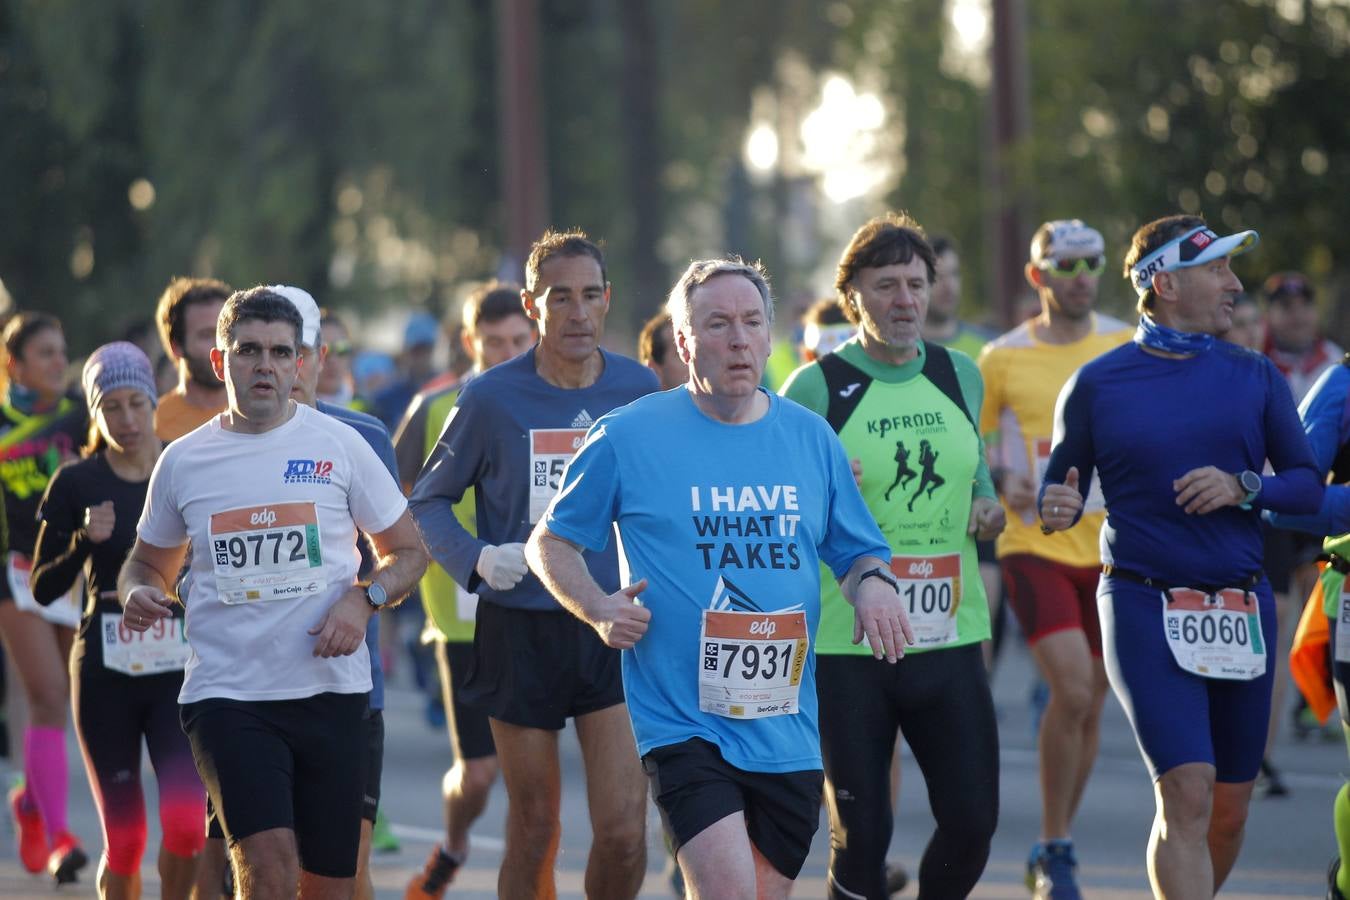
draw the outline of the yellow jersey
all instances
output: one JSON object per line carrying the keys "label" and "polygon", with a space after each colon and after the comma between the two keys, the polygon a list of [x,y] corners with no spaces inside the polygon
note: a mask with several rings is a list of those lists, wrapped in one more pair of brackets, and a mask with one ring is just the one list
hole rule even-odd
{"label": "yellow jersey", "polygon": [[[977,361],[987,389],[979,425],[991,452],[990,470],[1005,469],[1008,473],[1031,475],[1038,491],[1049,459],[1056,403],[1062,387],[1080,366],[1131,339],[1134,328],[1119,320],[1093,312],[1091,334],[1071,344],[1052,344],[1038,340],[1033,322],[1027,321],[987,344]],[[1034,510],[1020,515],[1007,507],[1007,526],[996,542],[998,558],[1023,552],[1074,567],[1099,565],[1100,559],[1098,537],[1106,513],[1096,478],[1081,520],[1070,530],[1049,535],[1042,534]]]}

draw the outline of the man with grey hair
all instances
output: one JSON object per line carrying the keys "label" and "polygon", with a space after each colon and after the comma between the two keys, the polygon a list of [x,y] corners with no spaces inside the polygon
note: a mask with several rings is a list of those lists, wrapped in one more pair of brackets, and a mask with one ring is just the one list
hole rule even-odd
{"label": "man with grey hair", "polygon": [[[678,352],[691,371],[686,388],[647,396],[598,420],[563,475],[562,486],[526,547],[531,566],[561,604],[623,654],[624,685],[639,752],[686,882],[694,895],[787,897],[818,825],[822,780],[812,646],[820,616],[819,562],[827,562],[855,611],[854,640],[866,638],[874,656],[894,663],[913,639],[889,570],[890,550],[860,496],[841,446],[825,422],[798,405],[766,392],[759,384],[770,348],[771,298],[762,268],[735,259],[694,261],[674,287],[668,304]],[[614,525],[619,533],[621,588],[609,591],[588,575],[583,554],[608,548]]]}

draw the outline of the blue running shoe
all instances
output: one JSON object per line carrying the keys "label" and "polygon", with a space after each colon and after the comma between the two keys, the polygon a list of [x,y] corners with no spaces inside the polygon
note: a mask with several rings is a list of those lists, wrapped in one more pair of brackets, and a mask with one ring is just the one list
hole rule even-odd
{"label": "blue running shoe", "polygon": [[1037,868],[1044,853],[1044,845],[1039,842],[1033,844],[1029,853],[1026,865],[1026,871],[1024,881],[1026,888],[1030,891],[1035,891],[1036,874]]}
{"label": "blue running shoe", "polygon": [[1076,870],[1077,866],[1072,841],[1046,841],[1041,858],[1036,863],[1036,875],[1033,893],[1034,900],[1082,900],[1076,882]]}

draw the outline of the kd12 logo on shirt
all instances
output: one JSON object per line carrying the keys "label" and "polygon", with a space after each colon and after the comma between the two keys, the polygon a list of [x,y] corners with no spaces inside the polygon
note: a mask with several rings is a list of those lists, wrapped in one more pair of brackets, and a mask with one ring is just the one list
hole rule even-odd
{"label": "kd12 logo on shirt", "polygon": [[327,460],[289,459],[283,477],[283,482],[288,484],[295,483],[330,484],[333,468],[333,462]]}

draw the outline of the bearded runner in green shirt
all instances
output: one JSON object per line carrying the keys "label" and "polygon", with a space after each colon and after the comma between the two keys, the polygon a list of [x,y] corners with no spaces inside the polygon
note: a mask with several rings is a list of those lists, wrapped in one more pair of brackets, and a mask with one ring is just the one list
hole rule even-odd
{"label": "bearded runner in green shirt", "polygon": [[893,569],[917,642],[896,666],[882,666],[853,643],[851,609],[831,584],[824,585],[817,643],[817,688],[831,830],[830,897],[886,898],[885,854],[891,839],[890,771],[898,730],[902,729],[927,782],[936,828],[919,867],[920,895],[963,898],[975,886],[986,863],[999,809],[997,727],[980,645],[990,634],[988,606],[979,573],[975,541],[991,539],[1004,525],[975,423],[984,393],[978,369],[968,356],[919,339],[935,271],[935,256],[921,228],[910,217],[892,215],[871,221],[855,234],[838,267],[836,286],[847,315],[859,328],[858,335],[834,352],[792,374],[783,388],[785,395],[824,416],[839,436],[859,475],[862,494],[894,552]]}

